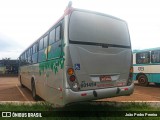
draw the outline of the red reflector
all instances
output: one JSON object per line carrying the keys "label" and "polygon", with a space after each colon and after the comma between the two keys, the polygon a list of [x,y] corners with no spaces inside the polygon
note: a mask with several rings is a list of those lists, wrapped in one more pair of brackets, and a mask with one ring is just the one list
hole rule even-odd
{"label": "red reflector", "polygon": [[70,77],[70,81],[72,82],[76,80],[74,79],[76,79],[74,75],[73,75],[71,76]]}
{"label": "red reflector", "polygon": [[133,76],[132,72],[131,74],[130,72],[129,77],[132,78]]}
{"label": "red reflector", "polygon": [[125,91],[129,90],[127,89],[129,88],[124,88]]}
{"label": "red reflector", "polygon": [[81,96],[86,96],[88,94],[86,93],[82,93]]}

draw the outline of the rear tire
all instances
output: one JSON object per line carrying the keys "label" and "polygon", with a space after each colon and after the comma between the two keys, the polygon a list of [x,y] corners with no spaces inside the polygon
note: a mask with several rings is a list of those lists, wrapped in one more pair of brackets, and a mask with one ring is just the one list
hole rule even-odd
{"label": "rear tire", "polygon": [[22,84],[21,75],[19,79],[20,81],[20,85],[22,88],[26,87]]}
{"label": "rear tire", "polygon": [[33,79],[31,83],[32,95],[33,98],[36,102],[38,100],[38,96],[36,94],[35,81]]}
{"label": "rear tire", "polygon": [[156,86],[160,87],[160,83],[155,83]]}
{"label": "rear tire", "polygon": [[145,75],[142,75],[138,76],[138,83],[142,86],[148,86],[149,84],[148,79]]}

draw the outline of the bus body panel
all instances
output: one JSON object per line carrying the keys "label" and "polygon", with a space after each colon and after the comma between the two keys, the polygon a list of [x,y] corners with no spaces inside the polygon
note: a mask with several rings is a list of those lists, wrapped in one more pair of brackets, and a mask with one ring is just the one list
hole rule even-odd
{"label": "bus body panel", "polygon": [[[66,89],[65,94],[65,100],[64,104],[66,104],[70,103],[83,101],[94,100],[106,98],[116,97],[119,96],[123,96],[132,94],[134,89],[134,83],[133,83],[129,86],[120,87],[116,87],[104,89],[89,90],[85,91],[75,92],[70,89]],[[96,92],[97,96],[94,95],[94,92]],[[118,91],[120,92],[117,92]]]}
{"label": "bus body panel", "polygon": [[47,101],[54,104],[54,103],[60,105],[64,104],[63,103],[62,89],[63,90],[64,90],[63,85],[63,78],[64,80],[63,75],[63,71],[65,70],[61,69],[57,72],[59,73],[54,74],[52,70],[49,70],[49,72],[48,70],[49,76],[46,80],[45,88],[46,92],[45,90],[46,97],[46,101]]}
{"label": "bus body panel", "polygon": [[[74,66],[76,77],[79,82],[81,90],[94,89],[102,88],[113,87],[118,86],[118,84],[126,85],[127,83],[130,66],[131,50],[126,50],[113,48],[109,48],[103,49],[105,48],[99,48],[103,52],[99,53],[98,54],[99,51],[93,46],[87,46],[83,47],[82,45],[70,45],[70,51],[72,62],[72,66]],[[112,80],[106,81],[100,81],[100,76],[102,76],[105,75],[110,76]],[[80,65],[80,69],[76,69],[76,65],[78,64]],[[92,50],[93,48],[94,52]],[[110,52],[111,50],[112,52],[112,53]]]}
{"label": "bus body panel", "polygon": [[31,90],[31,80],[33,77],[36,85],[36,94],[38,95],[45,100],[51,103],[55,103],[60,105],[64,104],[63,103],[62,97],[63,99],[62,92],[63,87],[62,80],[64,79],[63,76],[63,69],[60,69],[58,73],[54,74],[52,70],[45,70],[40,76],[39,71],[39,66],[38,64],[34,64],[36,65],[25,67],[21,67],[20,73],[21,71],[21,76],[22,84],[23,84],[28,88]]}
{"label": "bus body panel", "polygon": [[30,76],[32,75],[29,75],[31,69],[29,69],[29,66],[21,66],[19,70],[20,71],[20,75],[22,83],[27,87],[30,89],[31,89],[31,84],[30,83],[31,77]]}

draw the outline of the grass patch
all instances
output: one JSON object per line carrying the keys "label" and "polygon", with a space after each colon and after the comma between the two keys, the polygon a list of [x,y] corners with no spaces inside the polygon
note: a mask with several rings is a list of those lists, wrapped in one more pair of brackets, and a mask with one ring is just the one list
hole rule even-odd
{"label": "grass patch", "polygon": [[[124,111],[128,113],[137,111],[138,113],[142,112],[142,113],[146,111],[146,112],[151,111],[151,113],[153,113],[159,111],[160,111],[160,107],[156,107],[156,108],[150,106],[145,103],[124,103],[120,104],[107,102],[83,102],[79,103],[73,104],[63,107],[64,108],[55,108],[51,105],[48,103],[38,103],[30,105],[20,104],[22,105],[6,104],[0,104],[0,111],[21,111],[19,112],[28,111],[40,112],[45,111],[46,114],[47,112],[49,116],[54,114],[56,116],[51,118],[49,117],[38,118],[38,119],[49,120],[47,119],[62,120],[78,120],[76,119],[81,120],[85,119],[90,120],[98,120],[96,119],[105,120],[146,120],[144,119],[151,120],[157,120],[160,118],[158,117],[116,117],[119,116]],[[37,118],[19,118],[23,120],[29,119],[34,120],[34,119],[37,120]],[[110,113],[112,117],[107,117],[107,115],[110,116]],[[83,114],[86,114],[85,118],[83,115]],[[3,118],[9,120],[10,118]],[[11,118],[17,120],[16,119],[18,118]],[[104,114],[107,114],[105,117]],[[81,113],[82,115],[83,117],[81,117]],[[64,115],[68,115],[67,117]],[[80,117],[76,117],[76,115],[78,116]],[[74,117],[72,116],[73,114],[74,116]]]}
{"label": "grass patch", "polygon": [[47,111],[50,106],[49,104],[45,103],[41,103],[29,104],[31,105],[27,104],[29,105],[25,104],[15,104],[10,103],[6,104],[0,104],[0,111]]}

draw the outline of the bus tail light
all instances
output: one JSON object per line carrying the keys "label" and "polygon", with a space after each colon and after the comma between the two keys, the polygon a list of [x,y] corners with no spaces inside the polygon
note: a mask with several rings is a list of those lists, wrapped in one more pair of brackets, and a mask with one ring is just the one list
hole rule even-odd
{"label": "bus tail light", "polygon": [[71,77],[70,75],[70,81],[73,82],[74,82],[76,78],[73,74]]}
{"label": "bus tail light", "polygon": [[131,65],[129,73],[128,81],[127,85],[131,85],[132,83],[133,71],[133,67]]}
{"label": "bus tail light", "polygon": [[67,72],[66,72],[69,85],[73,91],[79,91],[80,89],[80,88],[77,78],[76,80],[76,75],[74,69],[72,67],[68,67],[67,70]]}
{"label": "bus tail light", "polygon": [[130,69],[129,78],[132,79],[133,75],[133,67],[130,67]]}
{"label": "bus tail light", "polygon": [[74,72],[73,68],[68,68],[67,72],[69,76],[70,75],[73,75],[74,73]]}

